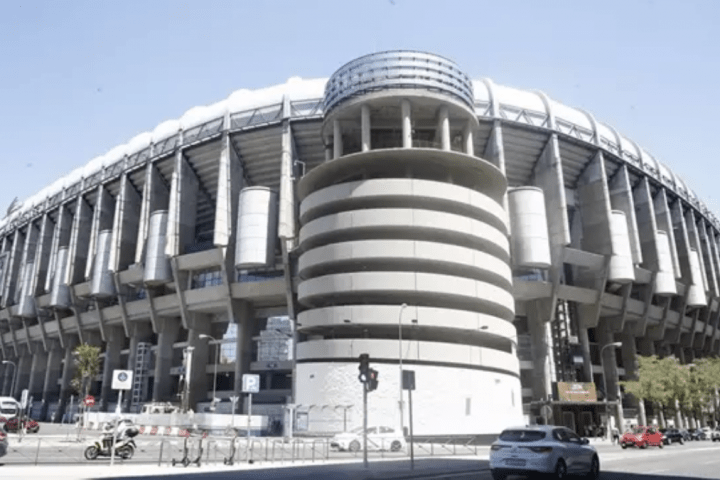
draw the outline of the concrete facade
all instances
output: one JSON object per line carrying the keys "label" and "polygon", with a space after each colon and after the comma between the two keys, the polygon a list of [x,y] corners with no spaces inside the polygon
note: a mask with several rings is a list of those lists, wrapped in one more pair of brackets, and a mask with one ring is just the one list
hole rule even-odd
{"label": "concrete facade", "polygon": [[[357,355],[367,352],[380,374],[380,388],[370,395],[371,420],[398,426],[407,423],[406,397],[400,399],[399,366],[416,371],[418,389],[413,396],[417,434],[493,434],[507,425],[535,420],[537,402],[552,397],[553,381],[582,381],[608,385],[607,399],[619,402],[618,381],[636,375],[635,354],[674,354],[685,361],[720,352],[720,222],[674,173],[610,126],[545,96],[468,78],[450,59],[420,52],[383,52],[362,57],[343,66],[328,79],[299,80],[257,91],[238,91],[222,102],[189,110],[185,115],[138,136],[39,192],[0,221],[0,355],[17,366],[0,376],[2,392],[29,390],[44,412],[63,410],[72,392],[72,348],[81,341],[102,346],[104,365],[92,388],[106,411],[118,400],[108,385],[113,368],[143,371],[144,384],[124,400],[131,411],[147,400],[178,401],[183,379],[183,348],[194,346],[190,405],[199,411],[207,407],[215,384],[220,399],[241,395],[243,373],[262,374],[262,389],[255,399],[259,411],[282,418],[283,407],[298,414],[298,429],[333,432],[361,424],[361,391],[357,376]],[[290,317],[295,350],[279,361],[261,361],[253,340],[272,317]],[[254,223],[253,215],[261,206],[239,201],[245,188],[269,188],[273,199],[263,207],[272,218]],[[615,417],[645,417],[644,407],[625,398]],[[250,265],[235,252],[263,251]]]}

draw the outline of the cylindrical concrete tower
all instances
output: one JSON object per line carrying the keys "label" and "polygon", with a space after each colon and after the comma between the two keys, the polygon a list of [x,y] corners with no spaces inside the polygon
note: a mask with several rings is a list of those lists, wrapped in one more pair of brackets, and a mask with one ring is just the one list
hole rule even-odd
{"label": "cylindrical concrete tower", "polygon": [[472,136],[478,121],[474,113],[471,81],[452,61],[426,53],[399,51],[368,55],[346,64],[331,77],[326,86],[323,134],[328,160],[308,173],[299,183],[300,211],[300,244],[298,301],[304,309],[297,317],[303,340],[297,346],[297,403],[308,407],[308,427],[314,431],[342,429],[342,418],[332,414],[336,408],[352,405],[350,421],[354,427],[362,423],[362,386],[358,380],[358,355],[369,353],[372,367],[379,371],[380,388],[369,394],[370,425],[408,426],[407,403],[401,403],[400,368],[415,371],[417,390],[413,394],[415,426],[417,434],[490,433],[523,421],[516,341],[506,213],[501,205],[507,182],[497,167],[474,155]]}

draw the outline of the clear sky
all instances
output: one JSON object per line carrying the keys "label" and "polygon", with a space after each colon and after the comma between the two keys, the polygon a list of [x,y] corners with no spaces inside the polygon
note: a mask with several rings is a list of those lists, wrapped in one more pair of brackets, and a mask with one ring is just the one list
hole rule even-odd
{"label": "clear sky", "polygon": [[488,77],[500,84],[531,90],[540,89],[558,101],[588,110],[599,120],[611,124],[685,179],[686,183],[720,216],[720,194],[716,191],[720,108],[720,28],[720,1],[613,1],[349,0],[265,1],[217,0],[29,1],[3,0],[0,21],[0,218],[14,197],[24,199],[65,174],[167,119],[178,118],[192,106],[217,102],[239,88],[259,88],[285,82],[291,75],[307,78],[327,77],[345,62],[369,52],[392,49],[422,49],[452,58],[473,78]]}

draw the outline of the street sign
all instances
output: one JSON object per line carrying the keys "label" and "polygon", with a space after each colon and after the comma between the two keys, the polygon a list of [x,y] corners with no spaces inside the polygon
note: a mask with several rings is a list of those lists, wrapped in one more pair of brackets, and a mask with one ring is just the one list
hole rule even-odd
{"label": "street sign", "polygon": [[415,390],[415,370],[402,370],[402,390]]}
{"label": "street sign", "polygon": [[29,390],[25,388],[22,392],[21,397],[21,406],[23,409],[27,408],[28,401],[29,395]]}
{"label": "street sign", "polygon": [[260,387],[260,376],[257,374],[243,374],[242,381],[242,391],[245,393],[259,393]]}
{"label": "street sign", "polygon": [[133,373],[131,370],[113,370],[112,389],[117,390],[127,390],[131,389],[132,385],[132,381]]}
{"label": "street sign", "polygon": [[88,395],[83,401],[85,406],[87,407],[91,407],[95,405],[95,400],[94,396],[90,395]]}

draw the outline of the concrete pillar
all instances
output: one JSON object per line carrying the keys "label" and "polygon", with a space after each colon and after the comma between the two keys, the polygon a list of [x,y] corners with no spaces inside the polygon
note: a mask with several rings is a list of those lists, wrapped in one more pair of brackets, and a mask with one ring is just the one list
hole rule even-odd
{"label": "concrete pillar", "polygon": [[93,268],[98,247],[99,231],[106,230],[113,228],[113,217],[115,209],[115,200],[102,183],[97,190],[97,198],[95,207],[93,211],[90,240],[88,248],[88,256],[85,273],[85,278],[91,278],[93,274]]}
{"label": "concrete pillar", "polygon": [[40,225],[40,232],[35,257],[35,270],[32,296],[44,293],[44,288],[47,277],[52,244],[53,235],[55,226],[48,214],[45,214]]}
{"label": "concrete pillar", "polygon": [[639,349],[640,355],[645,356],[651,356],[656,354],[655,345],[653,340],[646,336],[640,338],[639,343]]}
{"label": "concrete pillar", "polygon": [[115,326],[106,328],[106,335],[105,356],[103,366],[101,391],[99,401],[102,406],[102,410],[107,412],[110,402],[115,399],[116,392],[112,391],[112,379],[113,371],[117,369],[122,369],[121,360],[121,352],[124,342],[125,337],[123,328]]}
{"label": "concrete pillar", "polygon": [[677,428],[681,429],[686,428],[683,419],[683,415],[681,411],[679,401],[675,399],[675,416],[676,428]]}
{"label": "concrete pillar", "polygon": [[440,137],[441,149],[445,151],[450,151],[451,149],[450,128],[448,107],[444,105],[440,107],[438,114],[438,129],[440,133]]}
{"label": "concrete pillar", "polygon": [[[604,369],[603,374],[605,379],[606,393],[609,402],[616,402],[620,401],[620,395],[617,364],[616,360],[615,347],[602,348],[614,342],[613,334],[610,323],[607,319],[602,319],[596,329],[596,334],[599,346],[602,350]],[[624,425],[624,418],[622,408],[619,407],[615,409],[615,423],[620,426]]]}
{"label": "concrete pillar", "polygon": [[238,405],[238,411],[243,412],[245,399],[246,396],[241,394],[242,390],[242,375],[246,373],[250,373],[250,364],[252,361],[252,337],[255,323],[254,312],[250,304],[243,302],[233,300],[233,316],[232,321],[237,324],[236,351],[234,388],[234,394],[241,396]]}
{"label": "concrete pillar", "polygon": [[653,199],[653,205],[656,218],[657,229],[666,231],[669,242],[671,255],[676,278],[681,278],[682,274],[679,261],[677,245],[675,236],[675,232],[666,193],[664,189],[660,189]]}
{"label": "concrete pillar", "polygon": [[333,122],[333,158],[335,159],[340,158],[343,154],[343,149],[342,128],[339,120],[335,119]]}
{"label": "concrete pillar", "polygon": [[158,338],[157,347],[155,351],[155,359],[154,382],[152,397],[154,401],[173,401],[172,390],[174,379],[170,375],[173,359],[173,345],[177,340],[180,324],[180,320],[176,318],[164,318],[158,334]]}
{"label": "concrete pillar", "polygon": [[118,272],[127,269],[129,265],[133,263],[136,252],[138,231],[141,211],[141,197],[131,183],[128,175],[124,174],[121,178],[120,189],[115,207],[111,249],[109,264],[109,269],[114,272]]}
{"label": "concrete pillar", "polygon": [[582,369],[583,371],[583,376],[582,380],[585,382],[594,382],[592,371],[592,360],[588,333],[588,329],[583,326],[584,323],[581,318],[579,322],[578,335],[581,347],[581,351],[583,359]]}
{"label": "concrete pillar", "polygon": [[371,150],[371,127],[370,112],[370,108],[367,104],[361,105],[361,151],[365,152]]}
{"label": "concrete pillar", "polygon": [[[627,333],[622,333],[620,337],[622,342],[621,353],[623,366],[625,370],[625,377],[629,380],[638,380],[638,367],[636,355],[635,336]],[[632,403],[638,410],[639,421],[643,425],[647,425],[645,416],[644,405],[642,409],[643,400],[632,397]]]}
{"label": "concrete pillar", "polygon": [[11,300],[15,299],[15,290],[21,286],[17,280],[20,266],[20,260],[22,248],[24,244],[24,235],[20,230],[16,230],[13,236],[12,244],[9,257],[6,261],[5,268],[5,274],[4,289],[1,301],[1,306],[5,308],[11,305]]}
{"label": "concrete pillar", "polygon": [[66,285],[71,285],[83,282],[89,253],[89,248],[91,228],[91,209],[83,197],[79,196],[76,201],[76,205],[75,214],[72,226],[69,248],[65,282]]}
{"label": "concrete pillar", "polygon": [[472,122],[468,121],[465,126],[463,130],[463,146],[464,152],[468,155],[474,156],[474,145],[473,126]]}
{"label": "concrete pillar", "polygon": [[10,394],[12,387],[13,378],[15,374],[15,370],[17,367],[18,359],[16,358],[8,360],[14,362],[15,366],[8,364],[4,364],[3,384],[2,393],[3,396],[10,396]]}
{"label": "concrete pillar", "polygon": [[140,217],[137,232],[137,239],[135,249],[135,263],[142,264],[145,260],[147,239],[149,227],[149,219],[152,213],[157,210],[167,209],[169,202],[169,190],[162,178],[160,173],[154,164],[148,163],[145,174],[145,183],[143,189],[140,211]]}
{"label": "concrete pillar", "polygon": [[78,343],[78,337],[74,335],[68,335],[65,339],[65,348],[63,353],[64,357],[64,361],[62,369],[62,373],[60,389],[60,399],[56,418],[61,418],[64,414],[72,392],[70,385],[72,379],[75,372],[75,365],[73,351]]}
{"label": "concrete pillar", "polygon": [[531,349],[534,363],[532,384],[533,392],[533,398],[537,400],[545,399],[549,398],[552,394],[551,384],[552,380],[550,372],[552,360],[552,353],[547,341],[546,328],[546,324],[547,320],[542,313],[541,305],[537,302],[529,302],[527,311],[529,332],[531,337]]}
{"label": "concrete pillar", "polygon": [[402,133],[402,148],[412,148],[412,135],[411,112],[411,105],[409,100],[403,99],[401,102]]}
{"label": "concrete pillar", "polygon": [[197,403],[208,400],[211,384],[207,371],[209,350],[207,340],[198,338],[202,334],[211,334],[210,327],[211,320],[209,315],[196,314],[192,314],[192,326],[188,332],[188,344],[194,348],[190,378],[185,380],[190,383],[189,408],[197,411]]}
{"label": "concrete pillar", "polygon": [[32,353],[26,348],[22,348],[17,366],[18,370],[16,378],[15,391],[15,397],[19,399],[23,389],[27,389],[29,384],[32,361]]}
{"label": "concrete pillar", "polygon": [[627,166],[623,165],[614,176],[609,185],[610,193],[611,208],[615,210],[619,210],[625,213],[627,223],[632,255],[634,264],[641,264],[643,260],[642,252],[633,196],[630,178]]}
{"label": "concrete pillar", "polygon": [[198,179],[185,158],[182,150],[177,150],[175,157],[175,166],[172,177],[170,193],[166,246],[165,253],[170,257],[174,257],[184,253],[185,246],[194,242],[196,221],[197,199],[199,187]]}
{"label": "concrete pillar", "polygon": [[38,400],[42,398],[45,376],[45,371],[47,367],[47,354],[40,344],[35,346],[35,351],[32,355],[32,359],[30,372],[30,376],[28,384],[29,393],[34,399]]}
{"label": "concrete pillar", "polygon": [[46,367],[44,378],[42,396],[43,406],[41,414],[42,419],[46,418],[49,403],[58,399],[60,395],[60,387],[57,382],[61,377],[62,358],[64,351],[57,340],[51,340],[48,344]]}
{"label": "concrete pillar", "polygon": [[[136,365],[138,344],[142,342],[150,342],[152,334],[152,329],[149,322],[136,322],[132,324],[128,357],[127,369],[133,371],[134,374]],[[130,411],[132,400],[131,395],[131,391],[123,392],[123,411]]]}

